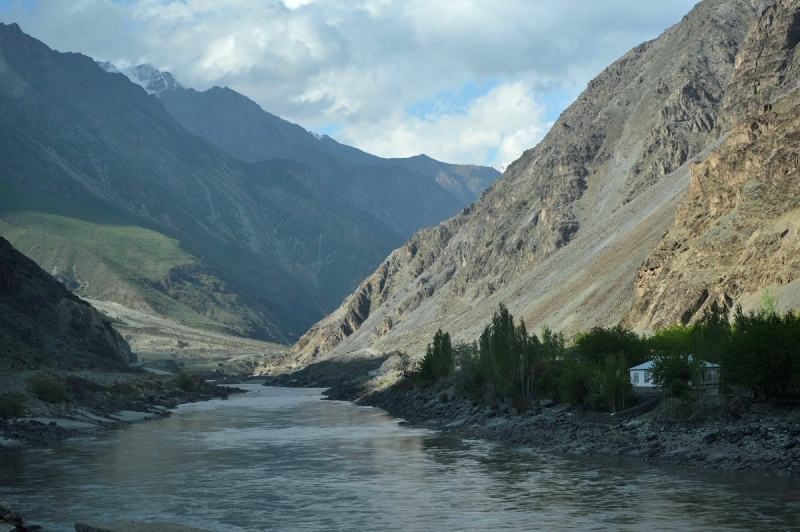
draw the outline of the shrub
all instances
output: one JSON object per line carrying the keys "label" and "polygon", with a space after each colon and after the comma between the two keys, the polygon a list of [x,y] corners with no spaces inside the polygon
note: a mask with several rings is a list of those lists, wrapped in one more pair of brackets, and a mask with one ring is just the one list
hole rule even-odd
{"label": "shrub", "polygon": [[0,396],[0,417],[5,420],[11,419],[15,419],[24,415],[25,411],[24,403],[25,399],[22,394],[15,392],[8,392]]}
{"label": "shrub", "polygon": [[185,373],[181,373],[175,377],[175,384],[180,388],[184,390],[194,390],[197,386],[197,381],[191,376]]}
{"label": "shrub", "polygon": [[74,396],[80,398],[86,398],[89,394],[94,393],[107,391],[106,387],[94,381],[78,376],[70,376],[65,379],[65,384],[68,391]]}
{"label": "shrub", "polygon": [[55,403],[66,402],[68,398],[64,388],[59,381],[54,378],[42,375],[35,375],[28,378],[27,381],[29,391],[42,401],[49,403]]}

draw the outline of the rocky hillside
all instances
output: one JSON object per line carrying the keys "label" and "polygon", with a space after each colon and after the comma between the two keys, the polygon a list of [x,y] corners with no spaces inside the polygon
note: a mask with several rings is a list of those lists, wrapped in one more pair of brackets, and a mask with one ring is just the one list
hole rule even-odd
{"label": "rocky hillside", "polygon": [[[122,75],[110,75],[88,57],[79,54],[55,52],[12,25],[0,25],[0,155],[4,163],[0,182],[28,189],[14,192],[21,201],[3,201],[0,226],[4,235],[84,297],[123,304],[192,325],[243,336],[289,343],[335,306],[402,241],[400,236],[375,218],[339,199],[309,167],[294,161],[243,162],[184,130],[166,111],[161,103]],[[50,199],[45,201],[31,196],[34,190]]]}
{"label": "rocky hillside", "polygon": [[653,329],[676,322],[688,323],[702,314],[703,309],[715,302],[731,307],[734,303],[754,304],[763,288],[771,288],[783,309],[797,308],[800,298],[800,96],[796,89],[800,72],[800,4],[784,0],[770,7],[752,28],[738,57],[725,103],[726,120],[734,125],[728,139],[706,159],[692,166],[690,190],[677,209],[675,225],[666,233],[638,271],[636,285],[637,299],[624,321],[631,326]]}
{"label": "rocky hillside", "polygon": [[324,358],[382,353],[403,347],[419,354],[438,327],[455,333],[457,339],[473,340],[501,301],[533,327],[544,323],[568,333],[618,322],[633,302],[636,270],[674,222],[675,209],[689,186],[688,165],[693,158],[704,157],[720,134],[720,112],[738,53],[764,3],[747,0],[703,0],[681,22],[663,33],[659,38],[636,47],[594,79],[574,104],[563,113],[545,139],[509,167],[481,198],[452,219],[416,234],[404,247],[394,252],[335,312],[313,327],[283,359],[289,367]]}
{"label": "rocky hillside", "polygon": [[8,241],[0,236],[0,372],[47,368],[75,369],[80,368],[107,369],[122,369],[136,360],[127,343],[91,305],[75,296],[60,283],[13,247]]}
{"label": "rocky hillside", "polygon": [[[125,73],[149,92],[157,96],[167,110],[184,128],[244,161],[256,162],[276,158],[291,159],[305,164],[321,177],[325,186],[353,207],[366,211],[407,239],[420,228],[433,226],[454,215],[477,198],[500,175],[496,169],[469,165],[451,165],[423,156],[402,159],[384,159],[338,143],[328,136],[318,137],[302,128],[263,110],[255,102],[228,88],[214,87],[202,92],[180,86],[168,72],[161,72],[148,65],[141,65]],[[103,67],[111,73],[117,70],[106,62]]]}

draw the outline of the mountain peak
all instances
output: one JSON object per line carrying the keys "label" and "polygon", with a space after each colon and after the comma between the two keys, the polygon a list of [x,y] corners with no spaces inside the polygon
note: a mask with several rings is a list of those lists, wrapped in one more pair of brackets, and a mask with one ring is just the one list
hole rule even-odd
{"label": "mountain peak", "polygon": [[162,72],[155,68],[151,64],[146,63],[120,70],[111,63],[107,61],[102,63],[98,61],[97,64],[106,71],[112,73],[121,73],[125,75],[134,83],[140,86],[146,90],[148,94],[157,95],[164,91],[177,89],[182,87],[169,72]]}

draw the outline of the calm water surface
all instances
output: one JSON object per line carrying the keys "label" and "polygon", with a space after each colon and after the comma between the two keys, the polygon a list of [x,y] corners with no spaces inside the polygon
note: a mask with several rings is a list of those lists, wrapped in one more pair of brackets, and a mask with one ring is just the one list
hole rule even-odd
{"label": "calm water surface", "polygon": [[72,531],[75,520],[156,520],[177,522],[217,531],[316,530],[800,530],[800,481],[618,461],[566,457],[396,425],[398,421],[378,410],[319,399],[321,390],[266,388],[248,384],[250,392],[230,399],[182,406],[171,417],[19,454],[0,458],[0,490],[29,522],[54,531]]}

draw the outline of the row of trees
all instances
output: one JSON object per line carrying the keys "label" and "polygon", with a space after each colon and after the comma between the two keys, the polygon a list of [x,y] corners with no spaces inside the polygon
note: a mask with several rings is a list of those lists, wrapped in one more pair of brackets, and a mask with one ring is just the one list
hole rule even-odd
{"label": "row of trees", "polygon": [[654,359],[653,380],[675,396],[685,395],[690,389],[690,382],[698,382],[703,369],[703,361],[720,364],[722,368],[721,390],[726,393],[735,387],[748,390],[768,398],[795,395],[800,391],[800,313],[778,314],[773,298],[767,292],[760,310],[747,313],[737,306],[732,316],[729,309],[713,304],[696,324],[667,327],[648,337],[620,327],[597,327],[575,336],[568,347],[564,335],[544,327],[538,336],[527,331],[524,321],[517,321],[505,306],[501,305],[476,342],[453,344],[450,334],[438,330],[417,369],[413,372],[409,356],[404,354],[405,374],[411,377],[421,386],[427,386],[438,380],[450,378],[468,392],[480,397],[510,400],[519,405],[528,404],[534,397],[549,398],[595,410],[616,411],[630,405],[632,392],[628,368]]}

